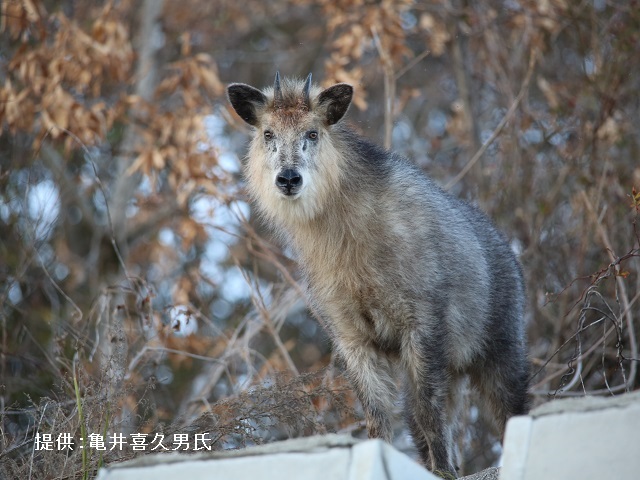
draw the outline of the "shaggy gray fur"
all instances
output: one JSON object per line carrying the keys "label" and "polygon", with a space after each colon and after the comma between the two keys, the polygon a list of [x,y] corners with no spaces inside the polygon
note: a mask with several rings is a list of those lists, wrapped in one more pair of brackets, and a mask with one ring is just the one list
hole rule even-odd
{"label": "shaggy gray fur", "polygon": [[350,105],[353,88],[341,83],[325,90],[306,82],[280,79],[275,87],[260,91],[243,83],[228,86],[229,100],[239,115],[256,129],[244,170],[249,191],[264,220],[275,228],[295,252],[315,306],[327,320],[335,346],[363,406],[370,436],[389,440],[392,434],[390,417],[397,388],[396,371],[405,374],[406,419],[425,464],[439,474],[456,475],[454,445],[462,385],[468,379],[480,391],[502,432],[508,417],[528,412],[527,387],[528,366],[523,322],[524,288],[520,265],[505,239],[481,211],[442,190],[410,161],[377,146],[347,128],[341,120]]}

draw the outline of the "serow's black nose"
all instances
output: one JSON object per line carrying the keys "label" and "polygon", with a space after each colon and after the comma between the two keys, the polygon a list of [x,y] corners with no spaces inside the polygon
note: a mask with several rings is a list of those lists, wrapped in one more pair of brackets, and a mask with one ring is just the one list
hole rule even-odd
{"label": "serow's black nose", "polygon": [[302,178],[298,171],[294,169],[284,169],[277,175],[276,180],[276,186],[286,195],[292,195],[297,193],[302,185]]}

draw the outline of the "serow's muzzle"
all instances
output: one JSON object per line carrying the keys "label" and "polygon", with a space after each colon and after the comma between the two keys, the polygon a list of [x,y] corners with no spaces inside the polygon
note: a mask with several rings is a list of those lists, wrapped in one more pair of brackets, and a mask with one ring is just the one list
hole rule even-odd
{"label": "serow's muzzle", "polygon": [[297,194],[300,190],[302,186],[302,177],[297,170],[288,168],[280,171],[276,178],[275,183],[276,185],[284,195],[289,196]]}

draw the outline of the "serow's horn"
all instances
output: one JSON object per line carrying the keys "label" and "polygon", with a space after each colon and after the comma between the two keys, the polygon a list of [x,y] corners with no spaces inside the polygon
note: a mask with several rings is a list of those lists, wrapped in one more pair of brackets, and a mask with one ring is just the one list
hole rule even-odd
{"label": "serow's horn", "polygon": [[283,102],[283,98],[280,80],[279,72],[276,72],[274,87],[274,102],[276,106],[281,105]]}
{"label": "serow's horn", "polygon": [[310,94],[310,90],[312,78],[312,73],[309,73],[309,74],[305,81],[303,89],[303,97],[304,103],[310,111],[311,107]]}

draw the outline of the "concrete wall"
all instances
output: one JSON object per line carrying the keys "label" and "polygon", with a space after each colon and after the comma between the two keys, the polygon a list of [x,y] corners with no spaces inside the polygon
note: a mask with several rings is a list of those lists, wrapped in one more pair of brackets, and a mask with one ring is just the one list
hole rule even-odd
{"label": "concrete wall", "polygon": [[[492,468],[464,478],[470,480],[629,480],[640,479],[640,392],[607,398],[580,398],[550,402],[533,411],[530,415],[511,419],[508,424],[505,439],[502,469]],[[437,478],[405,455],[379,440],[358,441],[348,436],[329,435],[284,441],[236,451],[199,453],[189,455],[173,453],[147,455],[128,462],[109,466],[99,471],[98,480],[197,480],[202,479],[231,480],[433,480]]]}
{"label": "concrete wall", "polygon": [[360,442],[349,436],[337,435],[289,440],[236,451],[188,455],[180,454],[159,454],[149,455],[127,462],[101,469],[97,480],[205,480],[297,480],[436,480],[438,479],[412,460],[389,445],[379,440]]}
{"label": "concrete wall", "polygon": [[552,401],[532,411],[530,415],[511,419],[508,424],[505,437],[502,470],[500,478],[506,480],[564,480],[568,479],[591,480],[607,480],[640,479],[640,392],[612,397],[585,397]]}

